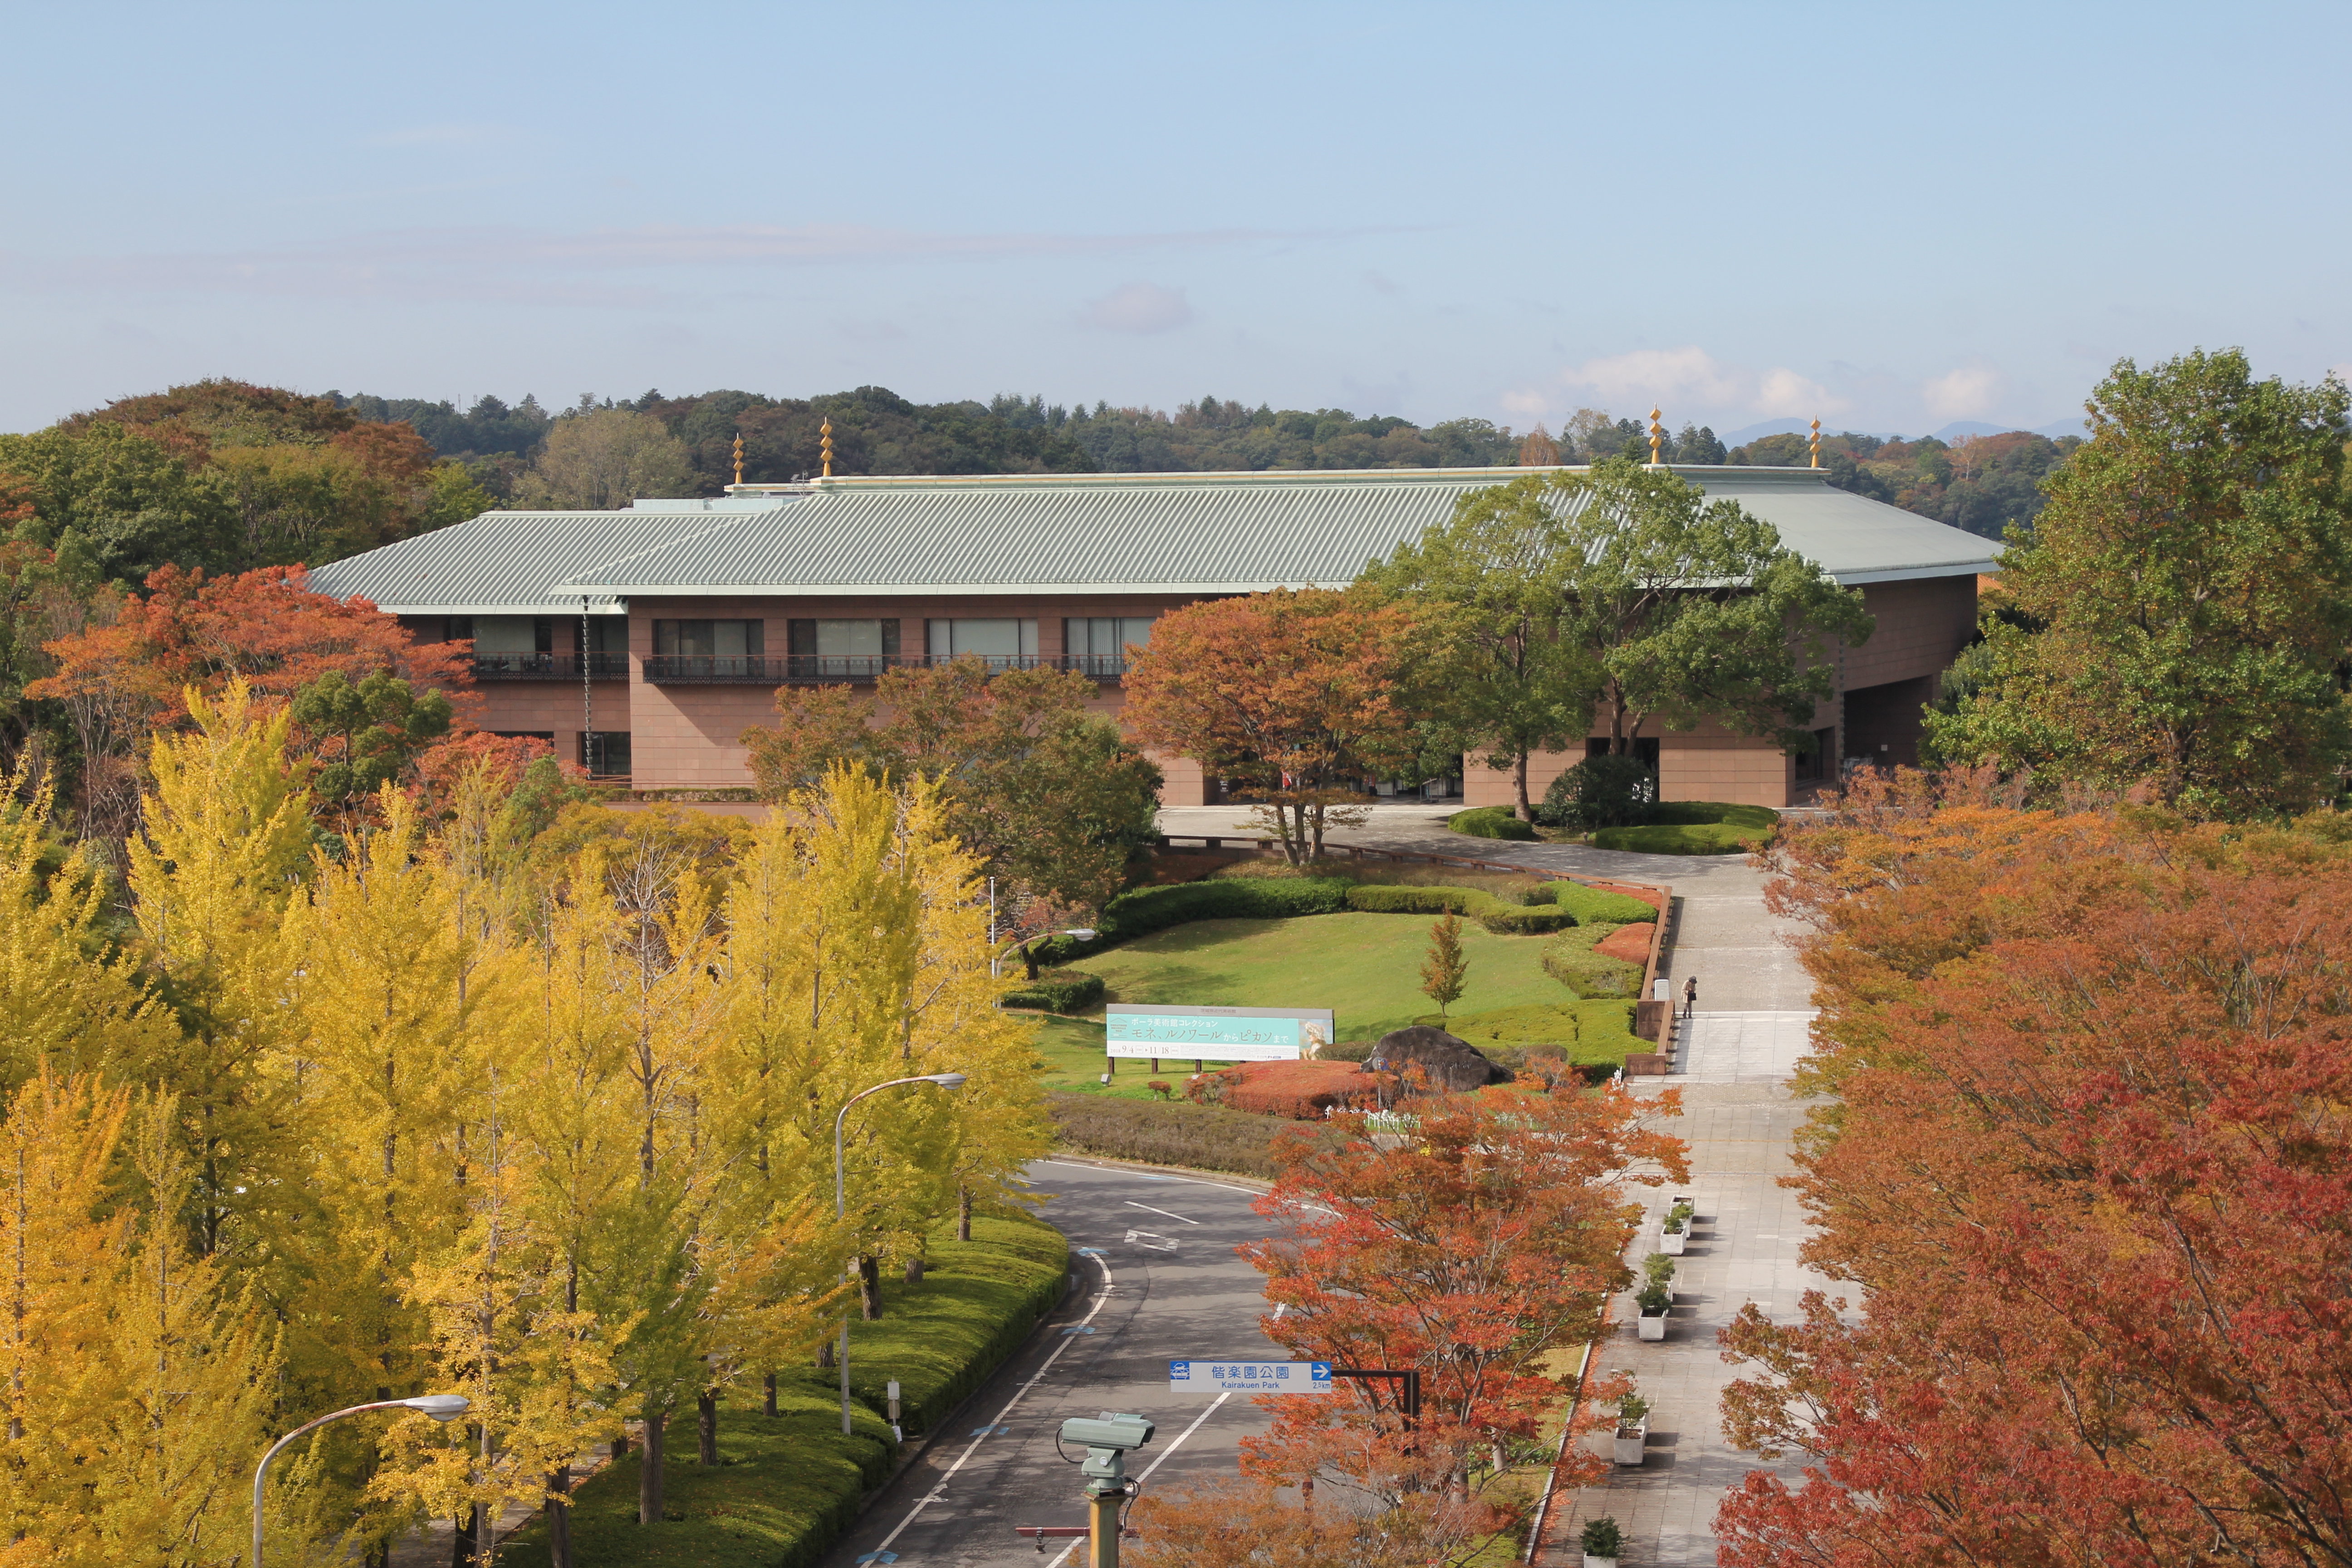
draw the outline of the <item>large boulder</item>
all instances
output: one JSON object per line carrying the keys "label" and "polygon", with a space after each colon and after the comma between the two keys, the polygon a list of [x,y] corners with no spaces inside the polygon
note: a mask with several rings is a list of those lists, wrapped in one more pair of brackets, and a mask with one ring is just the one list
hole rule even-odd
{"label": "large boulder", "polygon": [[1367,1070],[1392,1072],[1404,1077],[1410,1068],[1419,1068],[1429,1089],[1439,1092],[1465,1092],[1514,1079],[1512,1072],[1489,1059],[1467,1042],[1434,1026],[1414,1026],[1384,1035],[1365,1064]]}

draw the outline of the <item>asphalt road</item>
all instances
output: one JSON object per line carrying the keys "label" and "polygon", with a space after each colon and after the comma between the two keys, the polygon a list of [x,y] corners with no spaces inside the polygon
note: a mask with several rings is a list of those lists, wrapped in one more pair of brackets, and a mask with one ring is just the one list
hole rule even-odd
{"label": "asphalt road", "polygon": [[1152,1444],[1129,1458],[1129,1474],[1152,1489],[1189,1475],[1234,1472],[1241,1436],[1262,1430],[1266,1418],[1246,1396],[1171,1395],[1166,1363],[1179,1357],[1283,1358],[1256,1326],[1265,1307],[1257,1275],[1233,1248],[1267,1235],[1267,1223],[1250,1209],[1256,1192],[1205,1178],[1167,1176],[1043,1160],[1028,1168],[1036,1191],[1055,1194],[1042,1213],[1069,1237],[1078,1285],[1036,1338],[1002,1368],[923,1458],[896,1479],[830,1558],[826,1568],[874,1562],[971,1568],[1066,1568],[1083,1559],[1082,1543],[1049,1542],[1043,1555],[1015,1525],[1080,1526],[1087,1522],[1076,1449],[1057,1458],[1055,1437],[1064,1419],[1111,1411],[1142,1414],[1157,1424]]}

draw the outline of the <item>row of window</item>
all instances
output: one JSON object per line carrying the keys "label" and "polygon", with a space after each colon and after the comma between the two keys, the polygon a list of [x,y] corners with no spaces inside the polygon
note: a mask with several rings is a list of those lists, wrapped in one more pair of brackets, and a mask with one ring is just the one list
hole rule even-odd
{"label": "row of window", "polygon": [[[1034,658],[1039,652],[1038,622],[1033,618],[932,618],[925,621],[926,653],[934,658],[973,655],[994,658]],[[796,657],[890,658],[901,655],[901,622],[894,618],[859,619],[789,619],[786,652]],[[654,652],[657,655],[724,658],[764,656],[765,622],[758,619],[655,619]],[[1064,620],[1064,650],[1066,656],[1088,658],[1120,658],[1127,645],[1149,646],[1153,617],[1068,617]]]}
{"label": "row of window", "polygon": [[[471,640],[478,657],[593,653],[623,654],[628,648],[628,616],[599,616],[584,617],[483,616],[442,617],[441,640]],[[787,620],[787,654],[851,658],[894,658],[901,654],[901,622],[896,618],[795,619]],[[1001,659],[1038,655],[1038,623],[1034,618],[932,618],[925,621],[926,653],[935,658],[971,654]],[[655,619],[653,653],[665,656],[741,658],[765,656],[765,622],[761,619]],[[1154,617],[1067,617],[1063,620],[1065,655],[1092,660],[1122,660],[1126,645],[1149,646]]]}
{"label": "row of window", "polygon": [[[632,764],[630,731],[588,731],[578,734],[578,763],[593,777],[626,777],[631,773]],[[499,738],[538,740],[553,747],[554,731],[491,731]]]}

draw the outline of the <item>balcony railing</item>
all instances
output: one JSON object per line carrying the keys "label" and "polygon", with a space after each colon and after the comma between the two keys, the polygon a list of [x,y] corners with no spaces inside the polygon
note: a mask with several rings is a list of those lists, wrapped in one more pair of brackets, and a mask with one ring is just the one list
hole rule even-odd
{"label": "balcony railing", "polygon": [[[872,683],[889,668],[943,665],[952,661],[945,656],[794,654],[781,656],[654,655],[644,659],[645,679],[655,684],[732,684]],[[1097,679],[1114,679],[1124,674],[1127,661],[1119,656],[964,656],[978,658],[993,672],[1015,668],[1050,668],[1074,670]]]}
{"label": "balcony railing", "polygon": [[[581,656],[569,653],[477,653],[472,659],[476,680],[576,680],[582,678]],[[587,675],[592,678],[625,679],[628,673],[627,654],[619,652],[597,652],[587,655]]]}

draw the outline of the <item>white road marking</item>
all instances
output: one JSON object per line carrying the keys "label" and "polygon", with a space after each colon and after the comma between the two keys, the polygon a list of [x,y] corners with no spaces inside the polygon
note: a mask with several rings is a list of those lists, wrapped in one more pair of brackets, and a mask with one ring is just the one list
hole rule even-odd
{"label": "white road marking", "polygon": [[1198,1226],[1201,1222],[1168,1211],[1135,1202],[1131,1200],[1125,1200],[1126,1205],[1135,1207],[1191,1225]]}
{"label": "white road marking", "polygon": [[1263,1189],[1240,1187],[1232,1184],[1187,1176],[1149,1175],[1112,1166],[1085,1165],[1049,1160],[1039,1160],[1033,1163],[1056,1165],[1069,1169],[1129,1175],[1136,1179],[1158,1182],[1176,1182],[1240,1193],[1255,1197],[1266,1195]]}
{"label": "white road marking", "polygon": [[1129,1229],[1124,1237],[1128,1243],[1143,1247],[1149,1249],[1171,1253],[1178,1250],[1180,1245],[1172,1239],[1147,1231]]}
{"label": "white road marking", "polygon": [[1198,1430],[1231,1395],[1231,1390],[1221,1393],[1194,1420],[1185,1430],[1157,1455],[1151,1463],[1135,1479],[1139,1489],[1180,1446]]}
{"label": "white road marking", "polygon": [[[874,1550],[877,1552],[887,1550],[930,1503],[943,1493],[947,1484],[984,1442],[986,1437],[974,1437],[929,1494],[918,1500],[890,1533]],[[1002,1423],[1080,1336],[1066,1335],[1034,1374],[1019,1388],[989,1424],[992,1428]],[[1101,1268],[1105,1277],[1103,1289],[1079,1324],[1088,1324],[1113,1293],[1114,1278],[1105,1258],[1095,1254],[1093,1260]]]}

